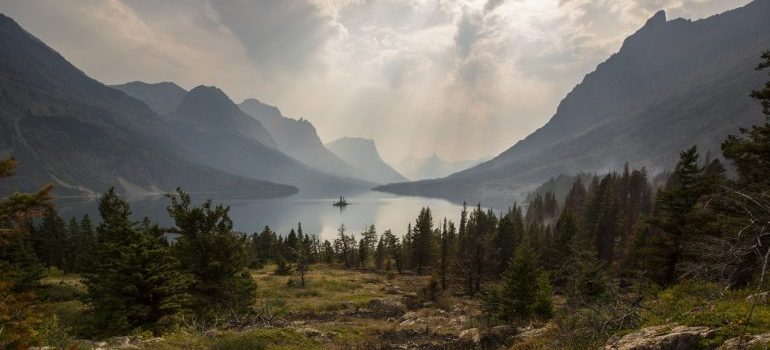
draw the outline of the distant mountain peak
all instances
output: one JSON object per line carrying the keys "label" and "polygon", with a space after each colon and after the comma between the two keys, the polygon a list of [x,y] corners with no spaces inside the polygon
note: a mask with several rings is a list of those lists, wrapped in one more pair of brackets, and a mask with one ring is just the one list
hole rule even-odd
{"label": "distant mountain peak", "polygon": [[658,26],[667,22],[667,18],[665,10],[660,10],[657,12],[649,19],[648,20],[644,26],[646,28],[653,28]]}
{"label": "distant mountain peak", "polygon": [[390,183],[406,181],[406,178],[395,170],[382,159],[378,151],[374,140],[366,138],[345,136],[325,145],[332,151],[345,161],[357,167],[369,177],[380,183]]}
{"label": "distant mountain peak", "polygon": [[275,106],[267,104],[255,98],[247,98],[239,105],[245,112],[247,109],[249,114],[258,114],[259,117],[264,118],[282,118],[283,116],[279,108]]}
{"label": "distant mountain peak", "polygon": [[220,115],[226,113],[231,115],[240,111],[233,101],[220,89],[214,86],[209,86],[201,85],[192,89],[182,101],[177,110],[178,112],[189,113],[192,115]]}
{"label": "distant mountain peak", "polygon": [[150,83],[139,81],[133,81],[119,85],[112,85],[111,87],[122,91],[131,96],[144,102],[154,111],[160,115],[166,115],[175,111],[179,105],[188,93],[188,91],[173,82],[167,82]]}

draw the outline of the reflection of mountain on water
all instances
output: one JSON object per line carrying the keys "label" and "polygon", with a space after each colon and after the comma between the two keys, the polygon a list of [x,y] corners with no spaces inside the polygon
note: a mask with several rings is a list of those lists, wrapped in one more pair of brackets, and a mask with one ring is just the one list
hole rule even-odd
{"label": "reflection of mountain on water", "polygon": [[[304,198],[297,196],[285,198],[258,200],[213,198],[214,204],[221,203],[230,206],[230,214],[236,230],[249,233],[258,232],[267,225],[280,234],[286,234],[301,221],[304,233],[319,234],[325,239],[334,239],[338,225],[344,223],[348,233],[358,235],[371,224],[375,224],[380,233],[389,227],[395,235],[403,235],[409,222],[415,219],[421,207],[428,206],[433,211],[434,223],[446,218],[457,221],[459,217],[460,207],[445,200],[416,197],[404,197],[376,192],[346,195],[347,202],[357,204],[348,206],[344,211],[328,204],[339,198]],[[135,220],[140,220],[145,216],[162,225],[174,225],[166,210],[168,199],[161,196],[131,200],[131,209]],[[64,219],[89,214],[95,221],[99,220],[97,200],[57,199],[56,204],[60,214]],[[194,203],[200,203],[209,197],[192,195]]]}

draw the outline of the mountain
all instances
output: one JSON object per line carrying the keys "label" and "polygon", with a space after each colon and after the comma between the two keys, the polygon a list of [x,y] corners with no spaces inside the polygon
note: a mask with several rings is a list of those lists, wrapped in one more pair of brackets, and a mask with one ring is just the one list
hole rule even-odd
{"label": "mountain", "polygon": [[547,124],[490,161],[442,179],[406,183],[380,187],[381,191],[448,198],[452,200],[482,201],[491,205],[506,206],[521,192],[549,178],[565,173],[619,169],[625,161],[636,167],[646,167],[653,172],[671,168],[679,157],[677,152],[691,145],[698,145],[702,153],[718,154],[721,141],[729,134],[737,133],[738,129],[761,121],[760,106],[748,96],[750,91],[760,87],[766,77],[754,70],[762,51],[770,47],[770,0],[757,0],[743,7],[698,21],[679,19],[668,21],[664,12],[658,12],[639,30],[625,40],[620,50],[590,73],[561,101],[556,113]]}
{"label": "mountain", "polygon": [[298,187],[303,195],[330,195],[334,196],[352,191],[368,190],[373,184],[353,179],[330,175],[308,166],[287,155],[279,150],[274,139],[258,120],[241,111],[235,103],[217,87],[199,86],[190,91],[174,112],[167,115],[165,119],[171,127],[174,142],[182,146],[196,161],[211,167],[224,170],[230,173],[255,179],[267,180],[278,179],[282,182]]}
{"label": "mountain", "polygon": [[29,191],[47,183],[53,183],[57,195],[92,195],[114,186],[130,194],[141,194],[173,191],[178,185],[189,191],[229,193],[252,197],[274,197],[297,193],[297,188],[232,175],[191,162],[182,149],[170,142],[171,136],[167,125],[143,103],[115,89],[110,88],[89,77],[68,62],[60,55],[23,29],[9,17],[0,14],[0,156],[12,155],[21,163],[16,175],[0,181],[0,193],[6,194],[14,190]]}
{"label": "mountain", "polygon": [[159,115],[164,115],[173,112],[189,92],[172,82],[164,82],[152,84],[138,81],[131,82],[119,85],[113,85],[110,87],[120,90],[133,97],[146,103],[149,108]]}
{"label": "mountain", "polygon": [[302,119],[294,119],[283,116],[277,107],[265,104],[250,97],[237,106],[246,113],[261,122],[273,137],[279,149],[294,158],[307,165],[332,175],[355,178],[377,183],[376,179],[368,178],[360,171],[344,161],[324,146],[314,127],[309,121]]}
{"label": "mountain", "polygon": [[334,153],[348,163],[354,165],[357,169],[363,173],[366,178],[376,182],[386,184],[406,181],[406,178],[400,174],[390,166],[381,158],[379,153],[373,140],[369,139],[350,137],[344,137],[325,145]]}
{"label": "mountain", "polygon": [[175,112],[168,115],[167,120],[177,123],[183,123],[196,126],[198,132],[227,133],[232,133],[258,142],[272,148],[276,148],[277,144],[271,135],[258,120],[252,118],[239,109],[224,92],[215,87],[199,86],[190,91],[180,103]]}
{"label": "mountain", "polygon": [[450,162],[440,158],[437,154],[433,154],[430,158],[406,158],[395,166],[398,171],[409,179],[414,180],[432,179],[445,177],[457,172],[473,167],[489,159],[470,160]]}

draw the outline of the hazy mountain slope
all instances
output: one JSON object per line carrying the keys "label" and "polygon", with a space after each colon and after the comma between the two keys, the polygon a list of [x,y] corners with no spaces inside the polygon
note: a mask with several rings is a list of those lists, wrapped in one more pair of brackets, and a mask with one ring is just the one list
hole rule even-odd
{"label": "hazy mountain slope", "polygon": [[312,124],[308,121],[301,118],[297,120],[283,116],[278,108],[263,103],[255,99],[247,99],[238,105],[241,110],[260,121],[273,137],[281,151],[305,164],[327,173],[334,175],[360,179],[376,183],[375,179],[366,178],[363,173],[344,161],[325,147]]}
{"label": "hazy mountain slope", "polygon": [[366,178],[376,182],[385,184],[406,181],[406,178],[400,174],[390,166],[381,158],[373,140],[369,139],[349,137],[343,137],[326,145],[330,150],[348,163],[354,166],[363,173]]}
{"label": "hazy mountain slope", "polygon": [[258,121],[240,110],[222,91],[214,87],[199,86],[190,91],[174,113],[169,114],[166,118],[173,131],[175,143],[181,145],[201,163],[239,175],[257,179],[278,180],[299,187],[302,194],[311,195],[333,195],[371,188],[371,183],[330,175],[303,164],[278,150],[274,140]]}
{"label": "hazy mountain slope", "polygon": [[144,102],[155,112],[160,115],[164,115],[173,112],[182,101],[188,92],[179,86],[172,82],[164,82],[152,84],[138,81],[134,81],[124,84],[110,86],[116,89],[120,90],[137,99]]}
{"label": "hazy mountain slope", "polygon": [[473,167],[489,159],[457,161],[453,162],[447,161],[435,154],[428,158],[408,158],[395,165],[396,170],[397,170],[406,177],[411,180],[415,180],[432,179],[445,177],[457,172]]}
{"label": "hazy mountain slope", "polygon": [[55,183],[55,193],[77,195],[98,193],[114,185],[130,193],[172,191],[179,185],[189,191],[238,193],[249,197],[272,197],[295,193],[297,188],[238,177],[193,163],[181,156],[182,150],[169,142],[170,137],[166,124],[143,103],[88,77],[53,50],[24,30],[10,18],[0,15],[0,155],[12,155],[21,162],[16,176],[0,181],[0,191],[5,194],[13,190],[32,190],[46,183]]}
{"label": "hazy mountain slope", "polygon": [[765,77],[754,70],[762,51],[770,46],[770,0],[757,0],[742,8],[695,22],[682,19],[667,21],[663,12],[656,13],[638,32],[627,38],[619,52],[600,65],[562,100],[556,113],[546,125],[490,161],[443,179],[380,187],[384,191],[442,197],[455,200],[482,201],[495,205],[508,205],[517,192],[561,173],[618,169],[626,160],[636,167],[646,166],[655,171],[673,166],[681,149],[696,143],[702,150],[718,152],[720,143],[728,134],[737,132],[738,127],[750,125],[761,120],[759,105],[749,98],[749,91],[760,86]]}

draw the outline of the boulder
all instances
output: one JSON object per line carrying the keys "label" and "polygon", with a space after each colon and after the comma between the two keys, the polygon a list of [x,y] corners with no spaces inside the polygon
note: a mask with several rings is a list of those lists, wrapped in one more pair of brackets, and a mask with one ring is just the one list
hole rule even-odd
{"label": "boulder", "polygon": [[728,340],[724,343],[717,349],[722,350],[732,350],[757,349],[770,349],[770,333],[765,333],[763,334],[747,336],[743,337],[742,342],[740,337],[733,338]]}
{"label": "boulder", "polygon": [[514,343],[516,337],[519,332],[516,327],[508,325],[502,325],[500,326],[496,326],[481,333],[480,338],[481,347],[485,349],[494,349],[503,346],[509,346]]}
{"label": "boulder", "polygon": [[459,336],[459,340],[465,342],[476,344],[479,344],[481,340],[481,333],[478,328],[471,328],[462,331]]}
{"label": "boulder", "polygon": [[395,298],[388,298],[382,299],[376,298],[369,301],[367,308],[371,310],[374,315],[384,318],[391,317],[397,317],[403,315],[407,311],[407,307],[402,300]]}
{"label": "boulder", "polygon": [[770,296],[767,292],[764,292],[755,294],[747,296],[746,299],[747,302],[752,303],[756,302],[758,304],[768,304],[770,301]]}
{"label": "boulder", "polygon": [[605,350],[679,350],[698,349],[702,340],[709,338],[713,335],[713,330],[707,327],[690,327],[672,324],[668,325],[649,327],[636,331],[620,338],[611,339],[604,347]]}

